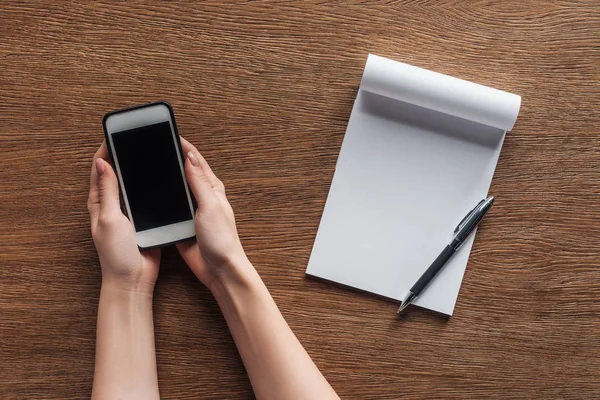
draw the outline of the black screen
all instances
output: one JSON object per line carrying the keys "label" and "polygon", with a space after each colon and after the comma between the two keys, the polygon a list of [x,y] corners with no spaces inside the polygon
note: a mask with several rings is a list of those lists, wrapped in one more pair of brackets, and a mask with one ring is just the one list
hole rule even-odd
{"label": "black screen", "polygon": [[136,231],[141,231],[188,220],[192,218],[174,141],[169,121],[111,134],[133,220]]}

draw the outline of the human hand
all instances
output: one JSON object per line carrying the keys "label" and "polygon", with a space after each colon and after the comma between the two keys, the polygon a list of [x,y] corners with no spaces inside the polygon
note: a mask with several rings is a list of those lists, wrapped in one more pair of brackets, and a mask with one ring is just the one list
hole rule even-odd
{"label": "human hand", "polygon": [[103,284],[110,284],[122,289],[139,292],[152,293],[158,274],[160,259],[160,249],[152,249],[140,251],[137,245],[136,234],[132,224],[122,212],[120,207],[118,182],[115,172],[108,161],[109,153],[104,141],[93,158],[90,182],[90,191],[88,201],[88,209],[91,220],[92,237],[98,253],[102,271]]}
{"label": "human hand", "polygon": [[198,208],[195,214],[195,219],[196,242],[190,241],[177,244],[178,249],[182,257],[198,278],[210,289],[215,281],[223,277],[240,265],[249,265],[238,235],[233,211],[226,197],[224,185],[215,175],[208,164],[195,147],[184,138],[180,138],[183,150],[186,155],[185,168],[186,178],[190,188],[198,204]]}

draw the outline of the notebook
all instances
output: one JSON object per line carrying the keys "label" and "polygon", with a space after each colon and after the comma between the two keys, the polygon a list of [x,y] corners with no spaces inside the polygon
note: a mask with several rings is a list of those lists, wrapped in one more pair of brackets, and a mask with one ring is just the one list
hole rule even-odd
{"label": "notebook", "polygon": [[[520,96],[373,55],[369,55],[346,131],[328,196],[307,268],[307,274],[399,301],[448,243],[457,224],[488,192],[506,132],[513,128],[520,106]],[[452,315],[475,234],[471,236],[414,304],[448,315]]]}

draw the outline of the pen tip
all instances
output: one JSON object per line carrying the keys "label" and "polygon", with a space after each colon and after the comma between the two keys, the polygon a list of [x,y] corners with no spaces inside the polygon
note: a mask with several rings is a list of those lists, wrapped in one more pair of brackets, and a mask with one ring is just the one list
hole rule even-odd
{"label": "pen tip", "polygon": [[403,302],[400,306],[397,311],[397,314],[399,314],[406,308],[411,304],[408,302]]}

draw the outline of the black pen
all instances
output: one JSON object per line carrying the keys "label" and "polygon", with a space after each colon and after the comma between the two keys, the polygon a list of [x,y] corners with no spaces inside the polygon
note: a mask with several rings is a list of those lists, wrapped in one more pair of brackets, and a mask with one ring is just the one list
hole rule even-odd
{"label": "black pen", "polygon": [[463,219],[454,230],[454,236],[450,244],[448,244],[425,272],[412,287],[408,292],[402,301],[401,305],[398,309],[397,313],[399,313],[415,301],[417,298],[426,288],[439,272],[462,245],[477,226],[492,205],[494,200],[493,196],[488,198],[480,201]]}

